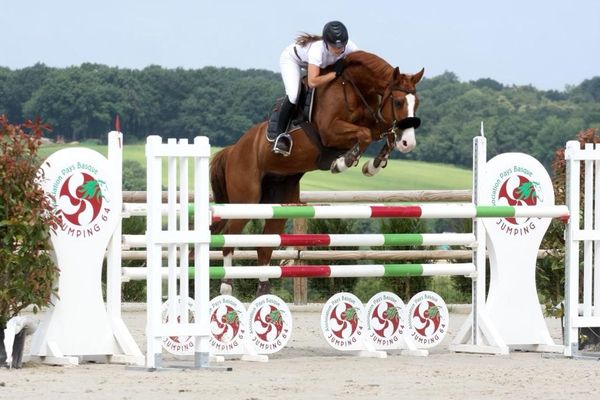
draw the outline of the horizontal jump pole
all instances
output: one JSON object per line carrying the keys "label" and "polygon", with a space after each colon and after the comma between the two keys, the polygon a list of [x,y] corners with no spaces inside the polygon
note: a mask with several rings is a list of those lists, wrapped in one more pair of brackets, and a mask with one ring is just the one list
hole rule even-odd
{"label": "horizontal jump pole", "polygon": [[[377,218],[419,218],[424,219],[447,218],[477,218],[540,217],[565,218],[569,216],[568,208],[564,205],[546,206],[504,206],[482,205],[476,206],[471,203],[445,203],[441,204],[399,205],[339,205],[317,206],[294,205],[250,204],[221,204],[211,206],[213,220],[226,219],[276,219],[287,218],[329,219],[358,218],[366,219]],[[147,211],[146,203],[129,203],[123,205],[123,216],[145,216]],[[162,214],[168,213],[168,204],[162,204]],[[194,209],[194,204],[188,204],[188,210],[191,214]]]}
{"label": "horizontal jump pole", "polygon": [[288,205],[254,204],[237,204],[215,205],[211,206],[214,219],[270,219],[293,218],[326,219],[359,218],[367,219],[374,218],[419,218],[423,219],[444,218],[493,218],[524,217],[569,217],[569,211],[565,205],[547,206],[514,206],[474,205],[470,203],[454,204],[430,204],[397,206],[373,205],[346,205],[316,206]]}
{"label": "horizontal jump pole", "polygon": [[[234,235],[211,235],[210,247],[214,248],[233,247],[275,247],[298,246],[425,246],[448,245],[458,245],[471,246],[475,244],[475,235],[468,233],[445,233],[441,234],[277,234],[255,235],[246,234]],[[122,235],[122,241],[125,246],[134,247],[146,247],[146,235]]]}
{"label": "horizontal jump pole", "polygon": [[[469,188],[464,190],[410,190],[388,191],[302,191],[300,194],[300,201],[306,203],[341,202],[448,202],[471,201],[472,192]],[[122,198],[123,203],[145,203],[147,200],[147,195],[145,191],[124,191]],[[162,201],[166,203],[168,198],[168,191],[162,191]],[[188,194],[188,202],[194,202],[193,193]],[[209,201],[213,201],[212,193]]]}
{"label": "horizontal jump pole", "polygon": [[[320,278],[367,277],[400,277],[423,276],[435,276],[472,275],[475,271],[474,263],[458,263],[456,264],[385,264],[363,265],[320,265],[298,266],[253,266],[231,267],[209,267],[210,279],[220,279],[297,278],[301,277]],[[147,267],[124,267],[122,271],[123,280],[146,280]],[[162,267],[162,279],[168,279],[168,268]],[[190,267],[190,278],[196,270]],[[176,268],[178,277],[180,268]]]}
{"label": "horizontal jump pole", "polygon": [[[271,259],[276,260],[329,260],[333,261],[338,260],[371,260],[394,261],[408,260],[412,261],[423,260],[471,260],[473,255],[473,250],[305,250],[288,249],[284,250],[274,250]],[[145,250],[124,250],[122,253],[122,260],[146,260],[147,254]],[[233,253],[232,260],[257,260],[257,254],[256,250],[237,250]],[[214,250],[209,252],[209,258],[212,260],[223,260],[223,253],[219,250]],[[554,250],[539,250],[536,258],[540,259],[552,254]],[[168,251],[163,251],[163,259],[167,259],[168,255]]]}

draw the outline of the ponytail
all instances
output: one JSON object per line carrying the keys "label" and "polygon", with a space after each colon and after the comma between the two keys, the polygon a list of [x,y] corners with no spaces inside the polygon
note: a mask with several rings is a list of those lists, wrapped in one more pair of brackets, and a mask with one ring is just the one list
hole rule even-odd
{"label": "ponytail", "polygon": [[300,35],[296,37],[295,42],[298,45],[303,47],[311,43],[322,39],[322,36],[309,34],[307,33],[301,33]]}

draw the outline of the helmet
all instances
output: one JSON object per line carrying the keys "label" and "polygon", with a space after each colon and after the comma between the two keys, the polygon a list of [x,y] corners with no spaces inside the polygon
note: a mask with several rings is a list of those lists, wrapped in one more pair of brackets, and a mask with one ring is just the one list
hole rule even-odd
{"label": "helmet", "polygon": [[324,41],[328,44],[333,46],[337,48],[342,48],[346,46],[349,37],[348,32],[344,24],[338,21],[331,21],[324,26],[322,36]]}

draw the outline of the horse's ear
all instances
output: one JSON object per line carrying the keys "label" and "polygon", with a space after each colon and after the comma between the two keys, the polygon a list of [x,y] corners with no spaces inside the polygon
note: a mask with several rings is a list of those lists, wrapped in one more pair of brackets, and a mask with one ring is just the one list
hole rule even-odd
{"label": "horse's ear", "polygon": [[400,72],[399,67],[395,67],[393,73],[392,80],[397,80],[400,75]]}
{"label": "horse's ear", "polygon": [[422,68],[422,70],[415,74],[411,77],[411,81],[416,85],[422,78],[424,73],[424,68]]}

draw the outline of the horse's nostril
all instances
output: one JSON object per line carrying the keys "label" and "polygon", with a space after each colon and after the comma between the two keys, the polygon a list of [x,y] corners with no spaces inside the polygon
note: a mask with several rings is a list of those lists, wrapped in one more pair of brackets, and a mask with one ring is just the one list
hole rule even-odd
{"label": "horse's nostril", "polygon": [[404,147],[408,147],[408,142],[405,140],[403,140],[402,143]]}

